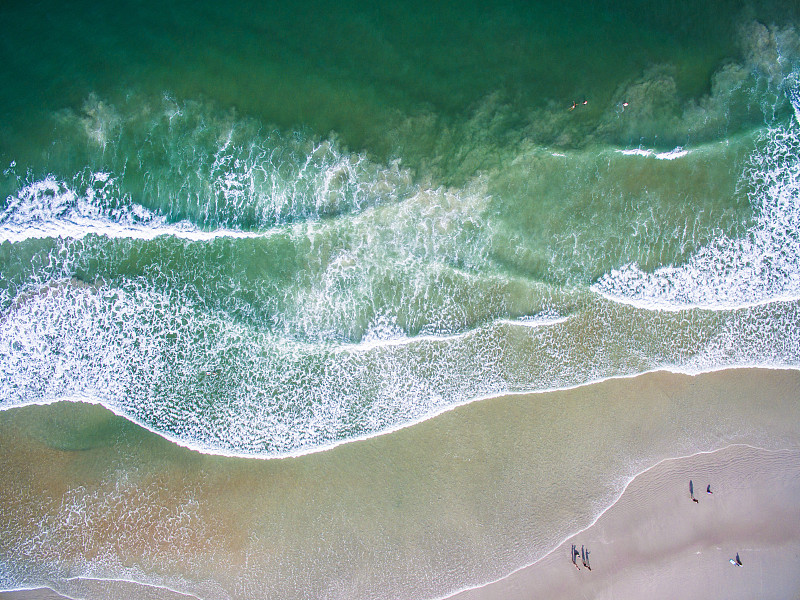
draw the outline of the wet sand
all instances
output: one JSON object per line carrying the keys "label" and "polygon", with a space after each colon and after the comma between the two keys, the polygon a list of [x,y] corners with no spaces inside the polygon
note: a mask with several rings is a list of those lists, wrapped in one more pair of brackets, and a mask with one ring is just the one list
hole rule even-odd
{"label": "wet sand", "polygon": [[71,600],[47,588],[35,588],[37,589],[0,592],[0,600]]}
{"label": "wet sand", "polygon": [[[632,479],[619,500],[599,517],[594,524],[564,542],[537,563],[496,582],[451,596],[451,600],[510,600],[534,597],[552,599],[591,598],[618,599],[647,597],[655,600],[679,598],[780,599],[800,597],[800,578],[796,571],[800,555],[800,521],[796,507],[800,505],[800,450],[769,451],[748,446],[732,446],[721,450],[662,462]],[[193,597],[129,584],[83,581],[76,589],[95,592],[94,597],[120,597],[142,599],[177,600]],[[0,600],[63,600],[67,598],[47,589],[0,593]],[[570,563],[572,548],[588,550],[586,567],[580,554]],[[742,562],[741,568],[729,562],[738,555]],[[691,501],[689,481],[699,502]],[[710,483],[713,494],[705,492]]]}
{"label": "wet sand", "polygon": [[0,600],[78,600],[85,597],[98,598],[105,600],[197,600],[196,596],[183,594],[176,592],[130,582],[103,581],[93,580],[80,580],[75,582],[76,593],[74,597],[61,595],[49,588],[41,588],[4,592],[0,592]]}
{"label": "wet sand", "polygon": [[[484,600],[528,598],[568,599],[573,598],[650,598],[655,600],[680,598],[781,599],[800,597],[800,517],[800,451],[768,451],[739,445],[712,453],[665,461],[633,479],[618,502],[611,507],[592,526],[568,539],[542,560],[495,583],[454,595],[451,600]],[[578,554],[574,565],[570,560],[573,545],[579,553],[587,548],[589,569]],[[697,504],[690,499],[690,481],[693,485]],[[741,568],[729,561],[739,555]],[[710,482],[713,494],[706,493]]]}
{"label": "wet sand", "polygon": [[[769,449],[800,449],[800,371],[738,369],[693,377],[661,372],[555,392],[498,397],[466,405],[404,430],[293,459],[260,460],[211,456],[181,448],[97,406],[67,403],[13,409],[0,413],[0,534],[0,564],[10,588],[49,586],[70,597],[101,598],[117,595],[108,589],[131,584],[98,583],[85,578],[123,578],[171,589],[142,591],[144,598],[176,598],[176,592],[204,598],[389,598],[423,599],[447,596],[459,589],[499,579],[518,568],[538,562],[577,530],[582,530],[619,497],[630,478],[662,460],[744,443]],[[578,543],[590,546],[593,572],[577,572],[562,549],[552,554],[565,578],[613,572],[626,575],[630,591],[647,582],[651,562],[638,563],[641,553],[619,551],[614,564],[598,539],[584,537]],[[658,499],[673,498],[683,510],[708,511],[704,496],[696,506],[688,498],[688,478],[703,477],[685,472],[664,483]],[[746,549],[754,547],[742,531],[740,546],[720,549],[721,565],[732,568],[725,555],[740,550],[746,567],[755,559]],[[781,478],[785,466],[765,462],[756,474]],[[724,473],[708,480],[720,488],[713,501],[726,502]],[[707,536],[678,544],[720,544]],[[753,515],[742,519],[764,529]],[[624,576],[614,578],[616,596]],[[561,582],[562,573],[553,571],[553,582]],[[647,533],[635,542],[646,547]]]}

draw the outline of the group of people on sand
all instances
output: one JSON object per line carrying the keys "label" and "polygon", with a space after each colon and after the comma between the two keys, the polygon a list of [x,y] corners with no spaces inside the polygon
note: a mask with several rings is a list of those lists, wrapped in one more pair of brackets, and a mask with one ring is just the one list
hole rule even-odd
{"label": "group of people on sand", "polygon": [[[583,566],[591,572],[591,567],[589,561],[589,552],[583,544],[579,552],[575,544],[572,544],[571,555],[571,560],[578,570],[580,570],[580,566],[577,561],[577,556],[581,557]],[[693,482],[691,479],[689,483],[690,498],[695,503],[699,503],[699,501],[694,495],[694,487]],[[730,559],[730,563],[736,566],[743,567],[738,551],[735,557]],[[713,494],[710,484],[708,484],[705,492],[709,495]]]}
{"label": "group of people on sand", "polygon": [[[694,493],[693,484],[692,480],[690,480],[689,485],[690,497],[693,502],[698,503],[700,503],[698,499],[694,497]],[[710,484],[709,484],[706,491],[709,495],[713,494],[713,493],[710,488]]]}
{"label": "group of people on sand", "polygon": [[591,572],[591,567],[589,563],[589,551],[582,545],[580,552],[577,549],[576,545],[574,543],[572,546],[572,562],[579,571],[580,567],[577,562],[577,556],[581,556],[582,560],[583,566]]}
{"label": "group of people on sand", "polygon": [[[699,501],[694,495],[693,481],[690,479],[689,486],[690,496],[691,500],[695,503],[699,503]],[[736,566],[743,567],[738,551],[735,558],[728,559],[730,563]],[[709,483],[706,490],[707,494],[713,494]]]}

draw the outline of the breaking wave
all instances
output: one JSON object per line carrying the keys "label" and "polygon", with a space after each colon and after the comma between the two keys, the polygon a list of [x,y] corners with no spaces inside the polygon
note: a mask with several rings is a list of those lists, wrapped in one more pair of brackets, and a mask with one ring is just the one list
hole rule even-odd
{"label": "breaking wave", "polygon": [[721,235],[692,255],[684,264],[664,266],[646,273],[634,263],[628,264],[603,276],[592,286],[593,290],[611,299],[653,309],[678,310],[693,307],[728,309],[776,301],[790,301],[800,298],[800,127],[795,122],[784,128],[771,128],[763,134],[757,151],[750,157],[741,185],[748,190],[755,217],[753,224],[744,236],[736,238]]}

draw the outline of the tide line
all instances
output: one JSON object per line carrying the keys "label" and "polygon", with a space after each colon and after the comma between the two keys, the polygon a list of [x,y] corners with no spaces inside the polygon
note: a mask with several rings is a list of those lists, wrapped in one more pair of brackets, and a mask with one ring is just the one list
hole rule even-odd
{"label": "tide line", "polygon": [[67,578],[63,581],[93,581],[115,583],[115,582],[132,584],[139,586],[167,591],[178,595],[197,600],[202,600],[204,599],[191,593],[174,589],[164,585],[160,585],[123,578],[114,578],[94,577],[79,576]]}
{"label": "tide line", "polygon": [[26,587],[6,588],[0,589],[0,593],[28,592],[32,592],[44,589],[49,590],[58,595],[69,600],[85,600],[83,599],[74,597],[62,592],[56,590],[48,585],[44,585],[33,587]]}

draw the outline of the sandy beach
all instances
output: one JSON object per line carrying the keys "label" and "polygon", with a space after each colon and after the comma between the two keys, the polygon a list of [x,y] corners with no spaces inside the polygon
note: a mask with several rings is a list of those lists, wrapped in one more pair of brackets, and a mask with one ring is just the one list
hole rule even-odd
{"label": "sandy beach", "polygon": [[[0,495],[0,557],[10,589],[49,586],[71,598],[203,599],[302,598],[338,599],[399,598],[418,600],[451,596],[458,590],[500,581],[462,594],[460,598],[596,597],[601,598],[715,597],[720,582],[743,580],[728,597],[785,597],[797,586],[798,532],[797,506],[800,427],[800,373],[791,370],[741,369],[690,376],[659,372],[549,393],[502,396],[466,405],[403,430],[293,459],[261,460],[204,455],[176,445],[96,405],[69,403],[13,409],[0,413],[0,472],[5,473]],[[592,571],[573,567],[568,554],[572,543],[589,548]],[[14,592],[0,596],[4,600],[32,600],[37,592]],[[727,562],[740,551],[742,568]],[[688,498],[691,479],[699,502]]]}
{"label": "sandy beach", "polygon": [[[621,497],[593,525],[562,543],[542,560],[495,583],[452,596],[453,600],[490,600],[528,598],[568,599],[573,598],[619,599],[647,597],[652,599],[693,598],[796,598],[800,593],[798,566],[800,559],[800,451],[767,451],[742,445],[684,458],[666,460],[634,478]],[[585,548],[589,551],[587,568],[580,553]],[[575,564],[569,562],[573,546],[577,552]],[[690,499],[690,481],[697,504]],[[739,555],[741,566],[730,563]]]}
{"label": "sandy beach", "polygon": [[[576,598],[619,599],[648,597],[652,599],[735,598],[787,599],[800,596],[800,578],[796,575],[800,556],[800,520],[796,509],[800,502],[800,451],[771,451],[745,446],[732,446],[721,450],[662,462],[634,478],[618,501],[599,517],[594,524],[561,544],[539,562],[495,583],[456,594],[451,600],[513,600],[517,598],[547,598],[553,600]],[[176,600],[195,597],[126,583],[83,581],[84,589],[110,598]],[[33,590],[0,593],[0,600],[62,600],[66,597],[44,588]],[[689,481],[699,502],[690,500]],[[573,547],[577,550],[574,564],[569,561]],[[741,568],[729,562],[739,555]],[[580,552],[587,549],[586,564]]]}

